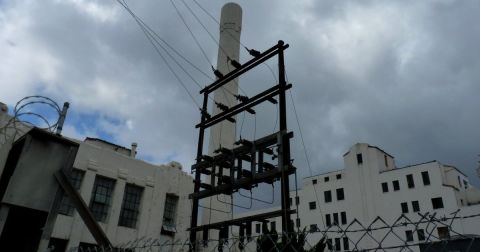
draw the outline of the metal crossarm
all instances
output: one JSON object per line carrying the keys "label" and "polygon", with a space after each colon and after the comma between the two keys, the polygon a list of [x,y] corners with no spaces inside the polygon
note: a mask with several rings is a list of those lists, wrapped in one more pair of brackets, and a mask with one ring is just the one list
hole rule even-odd
{"label": "metal crossarm", "polygon": [[[254,58],[243,64],[236,62],[234,70],[228,73],[217,75],[218,79],[200,91],[204,96],[201,112],[201,121],[196,126],[199,130],[196,162],[192,167],[191,172],[195,173],[194,190],[189,196],[192,201],[192,213],[190,229],[190,251],[195,251],[197,231],[203,231],[204,244],[208,239],[209,230],[214,229],[219,231],[219,247],[228,235],[229,226],[236,225],[242,228],[248,227],[254,221],[263,222],[270,218],[282,216],[282,233],[289,234],[293,232],[293,225],[289,216],[296,211],[290,210],[289,199],[289,176],[294,173],[296,169],[292,164],[290,156],[290,140],[293,136],[293,132],[288,132],[287,128],[285,92],[293,86],[286,83],[284,60],[284,52],[289,46],[282,41],[278,41],[276,45],[263,52],[251,51]],[[262,183],[272,184],[276,181],[280,181],[281,189],[281,210],[269,213],[252,216],[205,225],[198,227],[199,200],[221,194],[230,195],[242,189],[250,190]],[[215,150],[213,155],[208,156],[203,153],[205,131],[215,125],[226,121],[235,122],[235,116],[243,112],[256,114],[254,107],[264,102],[278,104],[279,122],[279,131],[261,138],[249,141],[245,139],[236,140],[234,148],[227,148],[223,147]],[[270,59],[278,55],[278,84],[250,97],[234,94],[238,102],[236,105],[230,106],[214,101],[220,112],[214,115],[208,114],[209,102],[209,94],[229,83],[248,71]],[[290,239],[287,235],[282,238],[285,245]],[[271,155],[272,161],[266,162],[265,155]],[[209,182],[202,181],[202,175],[207,178]],[[245,230],[251,233],[251,228]]]}

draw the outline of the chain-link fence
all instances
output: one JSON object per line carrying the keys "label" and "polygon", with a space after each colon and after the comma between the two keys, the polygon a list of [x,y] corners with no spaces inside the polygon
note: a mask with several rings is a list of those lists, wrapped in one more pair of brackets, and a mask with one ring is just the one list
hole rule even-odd
{"label": "chain-link fence", "polygon": [[[197,247],[201,247],[201,251],[316,251],[424,251],[433,252],[442,251],[469,252],[480,251],[480,214],[474,214],[460,216],[460,209],[447,216],[440,216],[436,213],[421,213],[407,215],[403,214],[396,219],[388,220],[379,216],[366,225],[355,218],[347,225],[334,224],[324,229],[318,229],[315,223],[296,232],[284,235],[268,230],[267,225],[262,226],[263,231],[251,235],[239,236],[235,229],[231,229],[230,238],[221,240],[198,241]],[[69,251],[121,251],[136,252],[159,251],[189,251],[191,243],[187,240],[163,240],[151,238],[142,238],[117,245],[116,248],[86,247],[75,248]],[[469,225],[474,229],[469,229],[465,226]]]}

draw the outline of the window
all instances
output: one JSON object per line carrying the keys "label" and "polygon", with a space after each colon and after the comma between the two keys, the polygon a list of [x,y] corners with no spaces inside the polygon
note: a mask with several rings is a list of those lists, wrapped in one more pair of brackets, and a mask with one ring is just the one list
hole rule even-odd
{"label": "window", "polygon": [[325,191],[324,194],[325,202],[327,203],[332,201],[332,198],[331,191]]}
{"label": "window", "polygon": [[399,181],[397,180],[395,180],[392,182],[393,186],[393,190],[396,191],[400,190]]}
{"label": "window", "polygon": [[299,196],[297,196],[295,197],[296,205],[299,205],[300,203],[300,201]]}
{"label": "window", "polygon": [[468,189],[468,182],[465,180],[463,180],[464,188],[467,189]]}
{"label": "window", "polygon": [[166,194],[163,219],[163,225],[167,228],[175,228],[176,226],[175,220],[178,202],[179,197],[173,194]]}
{"label": "window", "polygon": [[290,196],[289,201],[289,205],[292,206],[293,204],[292,198]]}
{"label": "window", "polygon": [[259,223],[257,223],[255,227],[256,231],[256,233],[261,233],[261,224]]}
{"label": "window", "polygon": [[349,250],[349,241],[347,237],[343,237],[343,243],[344,249],[345,251]]}
{"label": "window", "polygon": [[312,210],[316,209],[316,202],[312,201],[314,202],[309,202],[309,209]]}
{"label": "window", "polygon": [[271,232],[275,230],[276,230],[276,222],[275,221],[271,221],[270,224],[270,230]]}
{"label": "window", "polygon": [[90,204],[90,209],[93,215],[97,221],[101,222],[105,222],[107,217],[115,184],[115,180],[97,175],[94,182]]}
{"label": "window", "polygon": [[384,155],[384,162],[386,167],[388,167],[388,160],[386,155]]}
{"label": "window", "polygon": [[341,242],[340,238],[335,238],[335,249],[336,251],[340,251],[341,249]]}
{"label": "window", "polygon": [[300,218],[297,218],[296,220],[296,224],[297,228],[299,228],[301,224],[300,222]]}
{"label": "window", "polygon": [[331,218],[330,214],[326,214],[326,223],[327,227],[330,227],[331,225]]}
{"label": "window", "polygon": [[439,227],[437,228],[438,236],[439,239],[448,239],[450,237],[449,232],[449,231],[448,227],[444,226],[445,227]]}
{"label": "window", "polygon": [[342,188],[338,188],[340,189],[336,189],[337,199],[338,200],[344,200],[345,196],[344,195],[344,189]]}
{"label": "window", "polygon": [[408,204],[405,202],[401,203],[402,214],[403,213],[408,213]]}
{"label": "window", "polygon": [[[59,210],[59,214],[68,215],[68,216],[72,216],[75,208],[72,201],[68,197],[66,193],[64,193],[63,196]],[[73,187],[78,191],[80,189],[84,174],[84,171],[76,169],[72,169],[70,176],[70,183],[71,181]]]}
{"label": "window", "polygon": [[357,163],[360,165],[361,164],[363,164],[363,158],[361,153],[360,153],[356,155],[357,159]]}
{"label": "window", "polygon": [[388,192],[388,185],[385,181],[383,184],[382,182],[382,190],[384,193]]}
{"label": "window", "polygon": [[413,240],[413,232],[411,230],[407,230],[405,231],[406,237],[406,241],[408,242],[412,242]]}
{"label": "window", "polygon": [[442,198],[440,197],[436,197],[438,198],[432,198],[431,200],[433,209],[439,209],[444,207]]}
{"label": "window", "polygon": [[136,226],[137,219],[139,212],[141,199],[143,191],[142,187],[137,186],[130,184],[125,185],[125,190],[121,209],[119,223],[118,225],[133,228],[137,227]]}
{"label": "window", "polygon": [[340,180],[342,178],[342,174],[337,174],[336,177],[337,180]]}
{"label": "window", "polygon": [[312,182],[312,184],[317,184],[317,179],[313,179]]}
{"label": "window", "polygon": [[347,221],[346,212],[341,212],[341,224],[347,224]]}
{"label": "window", "polygon": [[419,202],[417,201],[412,201],[412,206],[413,212],[419,212],[420,210]]}
{"label": "window", "polygon": [[423,171],[425,172],[421,172],[421,174],[424,186],[425,185],[430,185],[430,180],[429,176],[428,171]]}
{"label": "window", "polygon": [[328,177],[324,177],[324,182],[328,182],[329,181],[329,177],[327,176]]}
{"label": "window", "polygon": [[333,249],[332,244],[332,239],[327,239],[327,247],[330,251],[331,250]]}
{"label": "window", "polygon": [[417,232],[418,240],[421,241],[425,240],[425,234],[423,229],[418,229]]}
{"label": "window", "polygon": [[410,174],[406,175],[406,176],[408,188],[414,188],[415,185],[414,184],[413,175],[411,174]]}
{"label": "window", "polygon": [[317,230],[317,225],[315,224],[311,224],[310,227],[310,232],[316,232]]}
{"label": "window", "polygon": [[333,213],[333,223],[334,225],[338,225],[339,223],[338,213]]}

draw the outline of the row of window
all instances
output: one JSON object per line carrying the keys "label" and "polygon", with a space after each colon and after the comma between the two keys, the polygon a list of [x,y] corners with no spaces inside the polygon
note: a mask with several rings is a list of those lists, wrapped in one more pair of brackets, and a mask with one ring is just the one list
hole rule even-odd
{"label": "row of window", "polygon": [[[347,219],[346,212],[341,212],[340,215],[340,221],[342,222],[339,222],[339,213],[327,214],[326,213],[325,218],[326,226],[329,227],[333,225],[340,225],[338,224],[346,225],[347,223]],[[332,221],[331,216],[333,219],[333,224]]]}
{"label": "row of window", "polygon": [[[255,230],[257,234],[263,233],[262,230],[262,225],[261,223],[257,223],[255,226]],[[274,221],[272,221],[268,224],[270,224],[270,231],[275,230],[276,230],[276,222]]]}
{"label": "row of window", "polygon": [[[337,180],[343,179],[342,178],[342,174],[336,174],[336,176],[335,176]],[[324,182],[328,182],[330,181],[330,177],[329,176],[325,176],[324,178]],[[317,179],[312,179],[312,184],[317,184]]]}
{"label": "row of window", "polygon": [[[105,222],[107,219],[115,186],[116,180],[109,178],[97,175],[94,182],[89,207],[95,219],[100,222]],[[143,191],[143,187],[138,186],[131,184],[126,184],[123,197],[118,225],[131,228],[136,228],[138,218],[140,211],[140,207]],[[178,196],[171,194],[167,194],[164,208],[163,225],[171,227],[175,226],[174,222],[175,218],[176,209],[178,202]],[[59,210],[60,214],[72,216],[74,211],[74,205],[67,195],[64,195]],[[84,171],[73,169],[70,176],[70,180],[73,186],[77,190],[79,190],[84,176]]]}
{"label": "row of window", "polygon": [[[339,188],[335,190],[337,191],[336,192],[337,200],[343,200],[345,199],[344,190],[343,188]],[[332,193],[329,189],[328,191],[324,191],[324,197],[325,203],[326,203],[332,202]]]}
{"label": "row of window", "polygon": [[[431,198],[432,208],[435,209],[439,209],[444,208],[443,200],[442,197]],[[420,212],[420,208],[419,203],[418,201],[412,201],[411,203],[413,212]],[[403,202],[402,201],[401,206],[402,213],[409,213],[408,203],[407,202]]]}
{"label": "row of window", "polygon": [[[441,239],[448,239],[450,236],[448,227],[444,226],[442,227],[437,227],[438,238]],[[406,230],[405,233],[406,241],[409,242],[413,242],[414,240],[414,231],[410,230]],[[423,229],[418,229],[416,230],[418,241],[423,241],[426,239],[425,232]]]}
{"label": "row of window", "polygon": [[[342,251],[341,244],[343,240],[343,251],[345,251],[349,250],[349,242],[348,237],[342,237],[344,238],[340,238],[328,239],[326,241],[327,247],[330,251],[334,251],[332,250],[335,249],[335,251]],[[334,240],[334,244],[333,242]]]}
{"label": "row of window", "polygon": [[[425,172],[421,172],[422,179],[423,183],[425,186],[430,185],[430,180],[429,176],[428,171],[423,171]],[[407,176],[406,174],[406,179],[408,188],[414,188],[415,186],[414,179],[412,174],[408,174]],[[398,180],[393,180],[395,181],[392,181],[393,190],[396,191],[400,190],[400,185]],[[389,192],[388,182],[384,182],[381,184],[382,188],[382,192],[385,192],[383,193]]]}
{"label": "row of window", "polygon": [[[340,188],[336,189],[336,198],[338,201],[343,200],[345,199],[344,190],[343,188]],[[324,191],[324,199],[325,203],[329,203],[332,202],[332,191],[328,190],[329,191]],[[313,202],[309,202],[309,209],[312,210],[316,209],[316,203],[314,200]],[[300,201],[298,196],[296,196],[295,199],[295,204],[298,205],[300,204]],[[293,203],[293,202],[292,198],[289,198],[289,203],[291,207]]]}

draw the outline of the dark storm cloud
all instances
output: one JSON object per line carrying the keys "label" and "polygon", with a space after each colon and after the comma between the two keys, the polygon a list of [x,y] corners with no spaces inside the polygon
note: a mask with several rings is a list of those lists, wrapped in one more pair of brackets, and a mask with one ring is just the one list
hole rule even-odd
{"label": "dark storm cloud", "polygon": [[[292,151],[301,177],[343,167],[342,154],[357,142],[366,142],[380,147],[396,157],[399,166],[435,159],[462,169],[474,180],[477,155],[480,151],[478,109],[480,102],[478,98],[480,74],[478,45],[480,41],[480,2],[474,1],[373,1],[242,1],[243,15],[242,42],[248,47],[265,50],[281,39],[291,44],[286,53],[288,80],[294,84],[293,94],[312,168],[307,168],[293,110],[289,104],[289,127],[296,132]],[[79,114],[100,113],[119,119],[120,125],[102,121],[92,126],[111,132],[114,141],[128,146],[131,141],[139,141],[139,151],[156,162],[166,162],[172,159],[181,161],[187,171],[194,160],[197,133],[193,126],[200,116],[193,103],[145,38],[135,22],[115,1],[79,1],[5,2],[1,9],[0,37],[6,45],[0,50],[5,59],[0,65],[1,83],[13,83],[1,93],[11,103],[39,88],[60,100],[70,100]],[[206,61],[168,1],[129,1],[130,7],[166,40],[204,71],[210,71],[210,64],[216,61],[217,45],[187,11],[180,1],[175,1],[197,36],[208,56]],[[242,135],[251,137],[255,128],[257,136],[273,131],[276,108],[269,105],[256,120],[246,117]],[[267,67],[261,67],[239,81],[249,95],[275,82]],[[218,36],[218,25],[192,3],[187,1],[214,36]],[[218,18],[223,1],[201,1],[202,6]],[[182,74],[187,87],[199,103],[198,87]],[[192,71],[202,86],[208,84],[210,80]],[[251,57],[242,49],[241,60],[246,61]],[[272,61],[269,65],[275,70],[276,63]],[[22,71],[21,78],[13,74]]]}

